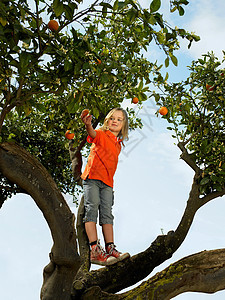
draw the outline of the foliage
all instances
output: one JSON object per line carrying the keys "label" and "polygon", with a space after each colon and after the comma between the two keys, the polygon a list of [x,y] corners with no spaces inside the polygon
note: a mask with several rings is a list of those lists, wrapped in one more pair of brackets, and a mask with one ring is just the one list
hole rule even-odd
{"label": "foliage", "polygon": [[190,76],[183,82],[170,84],[165,81],[160,87],[163,92],[155,94],[155,98],[158,103],[167,106],[169,113],[165,117],[171,125],[169,129],[174,130],[177,140],[187,147],[192,159],[195,163],[202,171],[200,182],[200,191],[203,196],[212,192],[221,191],[224,189],[225,177],[225,108],[225,100],[224,96],[225,92],[225,71],[222,67],[222,63],[215,57],[213,53],[208,53],[196,61],[194,61],[190,67]]}
{"label": "foliage", "polygon": [[[34,5],[26,0],[3,0],[0,4],[0,98],[1,108],[0,121],[1,141],[13,140],[19,143],[39,159],[51,174],[62,191],[73,194],[75,188],[71,178],[71,170],[67,144],[64,134],[67,129],[71,129],[75,134],[75,143],[77,147],[85,138],[85,132],[80,120],[80,114],[83,109],[88,107],[94,117],[95,124],[101,123],[107,112],[113,107],[120,106],[124,98],[139,97],[139,105],[146,100],[149,89],[147,85],[154,80],[150,77],[156,72],[161,73],[155,62],[151,62],[144,58],[143,51],[147,51],[149,44],[153,42],[163,50],[166,56],[166,67],[170,60],[176,65],[177,60],[173,52],[179,48],[179,37],[185,38],[191,41],[199,38],[183,30],[170,27],[159,12],[161,1],[153,0],[148,9],[143,9],[136,1],[130,0],[109,2],[95,1],[89,7],[80,9],[80,0],[74,2],[58,0],[51,1],[35,0]],[[133,110],[129,110],[131,130],[141,125],[140,120],[135,118]],[[47,25],[50,18],[58,21],[60,28],[56,31],[51,31]],[[17,192],[17,187],[7,189],[6,197],[12,192]],[[5,179],[1,178],[2,191],[6,191]],[[179,1],[179,6],[186,5],[183,1]],[[158,74],[158,80],[162,79]]]}

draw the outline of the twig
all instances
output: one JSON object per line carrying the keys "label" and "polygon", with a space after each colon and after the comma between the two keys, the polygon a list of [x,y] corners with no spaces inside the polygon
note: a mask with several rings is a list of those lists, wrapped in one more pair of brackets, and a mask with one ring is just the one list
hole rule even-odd
{"label": "twig", "polygon": [[191,158],[186,148],[185,149],[185,144],[184,142],[180,142],[179,141],[178,146],[182,152],[181,157],[180,155],[181,159],[182,159],[194,170],[196,174],[200,175],[202,172],[202,171]]}

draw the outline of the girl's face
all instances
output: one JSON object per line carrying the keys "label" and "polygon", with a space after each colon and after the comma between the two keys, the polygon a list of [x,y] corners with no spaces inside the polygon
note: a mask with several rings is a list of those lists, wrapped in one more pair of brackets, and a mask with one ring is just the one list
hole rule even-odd
{"label": "girl's face", "polygon": [[116,110],[110,118],[109,117],[108,124],[109,129],[116,137],[119,134],[123,126],[124,119],[123,112],[119,110]]}

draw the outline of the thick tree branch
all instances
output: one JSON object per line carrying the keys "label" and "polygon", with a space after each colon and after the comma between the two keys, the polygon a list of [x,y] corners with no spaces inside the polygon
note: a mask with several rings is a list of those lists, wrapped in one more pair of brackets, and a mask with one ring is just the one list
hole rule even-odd
{"label": "thick tree branch", "polygon": [[197,211],[201,206],[201,201],[200,197],[198,180],[199,176],[195,174],[193,181],[192,187],[189,196],[185,210],[181,220],[174,234],[174,238],[170,242],[174,244],[169,246],[177,250],[180,245],[181,245],[188,233],[193,221],[195,215]]}
{"label": "thick tree branch", "polygon": [[154,276],[137,287],[125,293],[113,295],[103,291],[98,286],[94,286],[86,290],[81,300],[95,299],[96,300],[113,300],[130,299],[135,300],[139,299],[146,300],[150,299],[155,300],[169,300],[185,292],[192,292],[213,293],[225,289],[225,249],[217,249],[219,250],[203,251],[184,258],[172,264],[164,270],[158,273]]}
{"label": "thick tree branch", "polygon": [[23,189],[32,197],[42,212],[50,228],[54,243],[50,255],[50,262],[44,271],[44,284],[42,288],[42,300],[55,298],[47,298],[51,295],[61,295],[64,300],[70,299],[71,287],[74,277],[80,265],[80,260],[77,252],[76,235],[74,224],[74,216],[52,178],[47,171],[38,160],[33,157],[25,150],[19,146],[13,143],[4,143],[0,145],[0,170],[3,175]]}
{"label": "thick tree branch", "polygon": [[83,220],[84,216],[84,197],[82,197],[79,207],[77,215],[77,224],[76,224],[78,239],[79,249],[81,260],[81,264],[80,269],[79,269],[75,278],[74,285],[76,287],[74,291],[73,289],[72,292],[73,299],[77,299],[82,294],[83,290],[83,278],[86,278],[90,269],[90,250],[88,238],[86,233],[84,224]]}
{"label": "thick tree branch", "polygon": [[220,250],[205,251],[186,257],[171,265],[160,273],[157,273],[154,277],[143,283],[138,287],[131,291],[119,296],[119,299],[137,299],[139,296],[142,299],[147,299],[168,300],[184,292],[194,292],[213,293],[225,289],[225,249],[218,249]]}
{"label": "thick tree branch", "polygon": [[79,250],[82,263],[82,267],[86,270],[88,270],[90,269],[89,250],[89,243],[88,238],[86,233],[84,224],[83,220],[84,216],[84,197],[82,197],[79,207],[77,217],[77,224],[76,222],[77,233],[79,246]]}

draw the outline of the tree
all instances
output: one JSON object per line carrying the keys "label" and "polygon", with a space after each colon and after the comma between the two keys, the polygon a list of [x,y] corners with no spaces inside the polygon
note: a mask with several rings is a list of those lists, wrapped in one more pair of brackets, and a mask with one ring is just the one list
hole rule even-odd
{"label": "tree", "polygon": [[[141,53],[151,42],[155,42],[166,55],[165,63],[166,67],[171,60],[176,66],[177,60],[173,52],[179,48],[178,37],[189,39],[190,43],[199,39],[195,34],[190,34],[184,30],[170,27],[158,11],[162,2],[153,0],[148,10],[131,0],[122,2],[94,2],[87,8],[79,10],[79,1],[73,2],[56,0],[48,3],[36,0],[34,10],[27,1],[9,1],[5,0],[0,3],[0,43],[1,47],[0,72],[1,108],[0,123],[1,135],[0,158],[1,182],[1,204],[14,193],[27,193],[32,197],[42,212],[50,228],[53,240],[53,246],[50,253],[50,263],[44,268],[44,279],[41,295],[41,299],[75,299],[146,298],[152,297],[159,299],[174,296],[174,285],[178,285],[176,278],[184,284],[175,291],[180,292],[191,289],[181,280],[183,272],[188,278],[193,278],[192,274],[199,274],[197,267],[205,271],[206,276],[195,290],[212,291],[223,288],[222,284],[214,286],[207,284],[207,279],[223,270],[223,264],[216,259],[224,253],[221,251],[198,254],[177,263],[141,286],[121,295],[115,293],[145,278],[157,266],[170,257],[179,248],[186,236],[198,208],[214,198],[224,195],[224,110],[222,98],[225,80],[220,79],[219,63],[212,55],[196,62],[191,66],[191,74],[187,81],[177,84],[167,84],[158,65],[145,59]],[[75,218],[63,197],[62,192],[75,194],[77,186],[71,180],[69,149],[71,154],[73,169],[79,172],[81,152],[85,156],[86,148],[86,135],[81,125],[79,116],[83,108],[89,107],[94,117],[94,127],[102,122],[107,111],[111,108],[119,105],[125,97],[130,98],[137,96],[141,103],[147,99],[148,84],[153,83],[161,89],[163,93],[152,93],[157,103],[169,107],[169,114],[164,117],[172,124],[179,141],[178,145],[182,152],[182,157],[195,172],[193,184],[184,214],[176,231],[157,237],[150,247],[125,262],[121,262],[113,266],[90,272],[89,248],[82,221],[83,205],[81,201],[75,225]],[[187,0],[171,1],[171,11],[178,10],[181,16],[184,12],[182,6],[188,4]],[[67,144],[64,135],[66,129],[71,129],[75,134],[74,142]],[[139,120],[135,118],[134,111],[129,111],[131,129],[141,125]],[[59,28],[51,31],[48,24],[50,19],[58,20]],[[202,139],[203,135],[213,139],[213,145]],[[210,268],[207,272],[206,258],[211,260]],[[79,30],[74,26],[75,22],[80,23],[83,29]],[[205,82],[214,87],[211,91],[205,87]]]}

